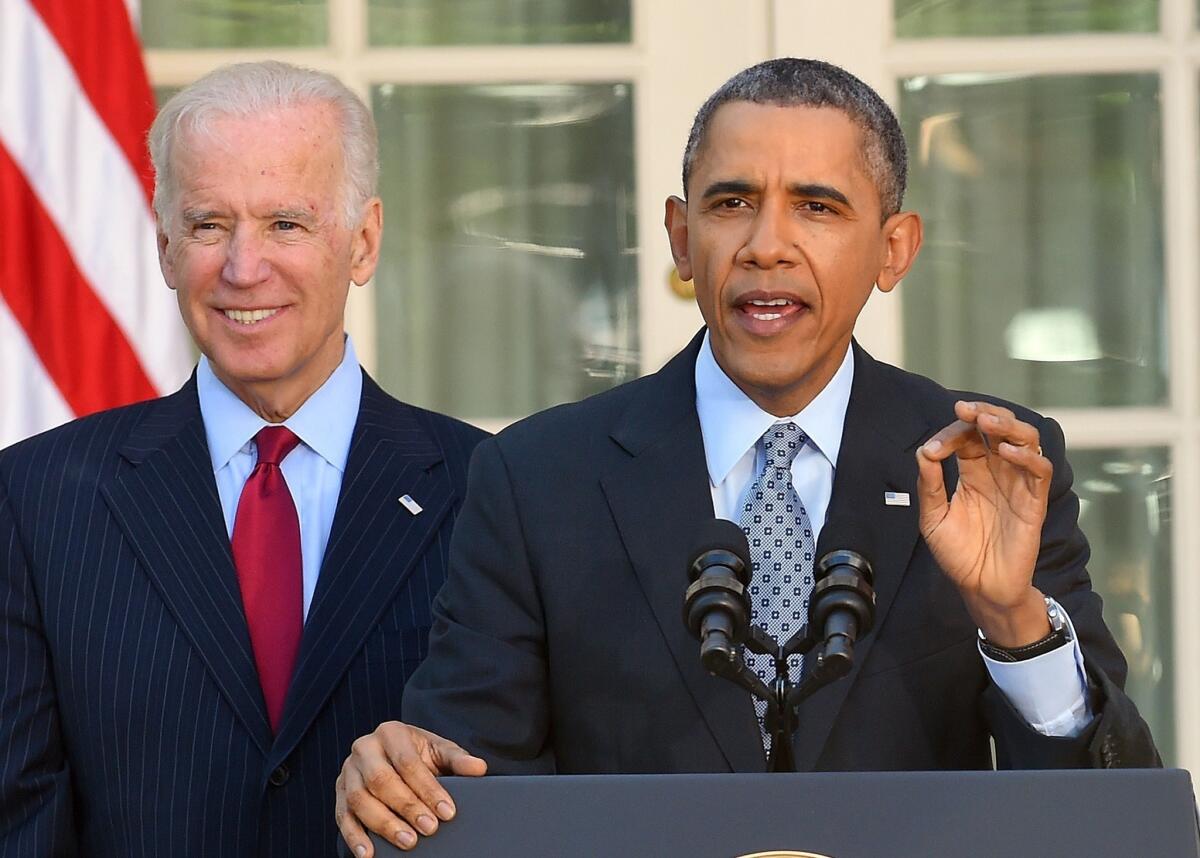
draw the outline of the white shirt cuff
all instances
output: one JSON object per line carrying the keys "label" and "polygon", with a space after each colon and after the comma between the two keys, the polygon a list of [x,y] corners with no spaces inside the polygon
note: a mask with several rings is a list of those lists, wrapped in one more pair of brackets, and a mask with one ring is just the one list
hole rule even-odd
{"label": "white shirt cuff", "polygon": [[1014,662],[1002,662],[991,659],[981,649],[980,653],[994,683],[1035,731],[1047,736],[1072,738],[1079,735],[1092,719],[1082,654],[1070,617],[1063,611],[1070,636],[1070,643],[1031,659]]}

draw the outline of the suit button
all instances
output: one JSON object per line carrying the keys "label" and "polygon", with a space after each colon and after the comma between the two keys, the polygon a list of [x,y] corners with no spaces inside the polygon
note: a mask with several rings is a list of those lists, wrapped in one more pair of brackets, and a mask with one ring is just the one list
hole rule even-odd
{"label": "suit button", "polygon": [[286,765],[281,765],[272,771],[269,777],[269,783],[275,787],[281,787],[287,783],[290,779],[290,771]]}

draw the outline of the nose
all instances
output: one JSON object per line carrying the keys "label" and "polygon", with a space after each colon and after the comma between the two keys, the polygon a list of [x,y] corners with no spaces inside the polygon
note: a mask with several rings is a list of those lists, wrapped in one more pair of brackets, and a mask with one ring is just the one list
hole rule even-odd
{"label": "nose", "polygon": [[799,252],[794,233],[795,226],[787,211],[778,206],[763,205],[755,214],[744,244],[739,250],[735,261],[744,266],[768,269],[778,266],[796,264]]}
{"label": "nose", "polygon": [[270,265],[264,253],[264,241],[251,228],[239,227],[234,232],[227,245],[226,258],[222,270],[222,276],[230,285],[242,287],[255,285],[268,278],[270,273]]}

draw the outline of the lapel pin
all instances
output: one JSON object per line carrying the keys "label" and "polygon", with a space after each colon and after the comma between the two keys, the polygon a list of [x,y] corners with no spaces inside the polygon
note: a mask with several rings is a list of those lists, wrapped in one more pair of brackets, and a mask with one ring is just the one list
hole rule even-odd
{"label": "lapel pin", "polygon": [[886,506],[891,506],[906,507],[910,506],[910,495],[905,492],[900,492],[886,491],[884,494],[884,501]]}
{"label": "lapel pin", "polygon": [[411,514],[416,515],[423,511],[423,507],[418,503],[409,495],[407,494],[397,499]]}

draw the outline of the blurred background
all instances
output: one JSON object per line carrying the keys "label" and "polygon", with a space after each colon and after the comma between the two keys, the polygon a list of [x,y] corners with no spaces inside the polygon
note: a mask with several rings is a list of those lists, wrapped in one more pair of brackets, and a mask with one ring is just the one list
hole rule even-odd
{"label": "blurred background", "polygon": [[703,99],[734,71],[774,55],[814,56],[843,65],[879,90],[898,111],[911,149],[909,207],[926,218],[926,245],[914,270],[894,294],[874,296],[860,322],[859,339],[876,356],[958,387],[1007,396],[1057,417],[1064,426],[1107,621],[1130,661],[1130,687],[1170,763],[1200,771],[1200,688],[1198,612],[1200,523],[1200,268],[1197,157],[1200,153],[1200,0],[722,0],[140,0],[0,0],[0,445],[111,402],[169,391],[189,373],[192,358],[154,264],[146,166],[136,147],[157,102],[218,64],[274,57],[332,71],[365,98],[380,127],[385,229],[384,257],[372,285],[352,293],[349,327],[364,365],[395,396],[497,429],[540,408],[586,396],[660,367],[701,325],[687,286],[675,279],[662,227],[664,197],[679,192],[679,160],[692,116]]}

